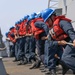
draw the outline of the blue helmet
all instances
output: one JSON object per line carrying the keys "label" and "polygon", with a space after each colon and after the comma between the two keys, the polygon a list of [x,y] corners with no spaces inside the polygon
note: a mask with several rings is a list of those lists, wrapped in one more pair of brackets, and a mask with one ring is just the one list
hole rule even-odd
{"label": "blue helmet", "polygon": [[22,18],[21,21],[22,22],[25,20]]}
{"label": "blue helmet", "polygon": [[9,32],[6,32],[5,34],[7,38],[9,33]]}
{"label": "blue helmet", "polygon": [[13,29],[14,27],[13,25],[12,28],[11,26],[9,30]]}
{"label": "blue helmet", "polygon": [[27,18],[28,22],[33,19],[34,19],[37,14],[35,12],[32,14]]}
{"label": "blue helmet", "polygon": [[26,15],[25,17],[24,15],[24,20],[26,20],[29,16],[30,15]]}
{"label": "blue helmet", "polygon": [[42,14],[42,19],[43,17],[45,23],[47,20],[47,19],[56,11],[53,9],[48,8],[44,10]]}
{"label": "blue helmet", "polygon": [[17,23],[18,22],[15,22],[15,26]]}
{"label": "blue helmet", "polygon": [[19,21],[15,22],[15,25],[19,24],[18,23],[18,22]]}
{"label": "blue helmet", "polygon": [[42,13],[43,11],[40,12],[39,11],[35,17],[36,18],[42,17]]}
{"label": "blue helmet", "polygon": [[22,21],[22,20],[21,18],[19,21],[19,25]]}
{"label": "blue helmet", "polygon": [[30,15],[27,15],[27,19],[29,16]]}
{"label": "blue helmet", "polygon": [[28,22],[33,19],[35,18],[35,16],[31,14],[28,18],[27,17]]}
{"label": "blue helmet", "polygon": [[30,15],[35,16],[38,15],[34,12],[34,13]]}
{"label": "blue helmet", "polygon": [[21,20],[20,21],[19,19],[18,24],[20,24]]}

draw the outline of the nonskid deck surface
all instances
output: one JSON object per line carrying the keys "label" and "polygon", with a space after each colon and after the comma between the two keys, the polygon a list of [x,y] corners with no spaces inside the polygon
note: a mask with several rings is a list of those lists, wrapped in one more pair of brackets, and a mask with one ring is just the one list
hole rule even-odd
{"label": "nonskid deck surface", "polygon": [[[6,72],[10,75],[45,75],[45,72],[40,72],[42,71],[38,68],[39,69],[33,69],[31,70],[29,69],[31,65],[32,64],[20,65],[18,67],[17,62],[13,62],[14,58],[7,58],[9,57],[1,59],[3,60],[4,66],[6,70]],[[63,75],[61,74],[62,70],[60,65],[57,71],[57,75]],[[69,72],[65,75],[73,75],[71,71],[67,71]]]}

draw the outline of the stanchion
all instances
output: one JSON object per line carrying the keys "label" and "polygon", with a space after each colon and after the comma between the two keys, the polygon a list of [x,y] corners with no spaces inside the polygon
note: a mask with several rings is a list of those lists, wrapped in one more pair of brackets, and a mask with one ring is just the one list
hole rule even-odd
{"label": "stanchion", "polygon": [[2,57],[0,57],[0,75],[7,75],[6,72],[2,59]]}

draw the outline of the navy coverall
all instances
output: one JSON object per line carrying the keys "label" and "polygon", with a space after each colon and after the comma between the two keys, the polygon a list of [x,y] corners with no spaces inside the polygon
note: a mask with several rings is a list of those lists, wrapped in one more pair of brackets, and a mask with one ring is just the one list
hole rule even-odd
{"label": "navy coverall", "polygon": [[[74,47],[71,45],[66,45],[61,47],[65,48],[64,49],[61,60],[71,69],[72,69],[74,73],[75,71],[75,47]],[[71,42],[72,43],[74,39],[75,41],[75,32],[73,28],[71,23],[67,21],[63,20],[61,20],[59,26],[60,24],[60,26],[64,31],[67,35],[68,34],[69,37],[65,39],[64,40],[68,42]],[[58,45],[58,42],[57,41],[53,41],[53,45]],[[51,68],[50,65],[49,68]],[[61,41],[61,40],[60,39],[60,41]]]}
{"label": "navy coverall", "polygon": [[[45,41],[45,45],[44,54],[44,65],[47,66],[51,71],[51,69],[55,69],[56,65],[56,61],[57,61],[54,56],[56,54],[60,55],[58,56],[61,57],[63,50],[62,52],[62,47],[59,47],[57,43],[57,41],[53,41],[48,39],[48,40]],[[35,25],[36,27],[44,29],[44,30],[46,34],[47,36],[49,32],[49,29],[47,25],[43,22],[36,22]],[[50,36],[50,38],[51,38],[51,37]]]}
{"label": "navy coverall", "polygon": [[[67,45],[64,47],[64,51],[62,57],[62,61],[64,61],[67,66],[75,72],[75,47],[74,47],[71,45]],[[75,32],[73,28],[71,23],[63,20],[61,21],[60,22],[60,26],[65,32],[65,33],[69,35],[70,36],[66,39],[64,39],[68,42],[73,42],[74,39],[75,41]]]}
{"label": "navy coverall", "polygon": [[39,33],[39,38],[40,39],[36,40],[36,47],[38,51],[38,53],[43,63],[44,63],[43,57],[44,53],[44,50],[45,40],[41,40],[41,39],[43,36],[47,36],[48,32],[49,31],[47,26],[45,26],[43,22],[39,21],[40,22],[35,22],[35,26],[38,28],[41,28],[47,31],[41,33],[40,35]]}

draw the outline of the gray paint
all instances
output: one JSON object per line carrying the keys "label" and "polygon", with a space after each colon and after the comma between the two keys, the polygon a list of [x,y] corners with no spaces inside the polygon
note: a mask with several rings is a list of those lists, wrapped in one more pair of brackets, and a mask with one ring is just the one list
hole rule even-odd
{"label": "gray paint", "polygon": [[62,14],[64,15],[65,14],[68,19],[69,17],[72,21],[72,23],[75,30],[75,7],[74,9],[75,5],[75,0],[59,0],[58,8],[62,8]]}
{"label": "gray paint", "polygon": [[6,71],[2,60],[2,57],[0,57],[0,75],[6,75]]}

